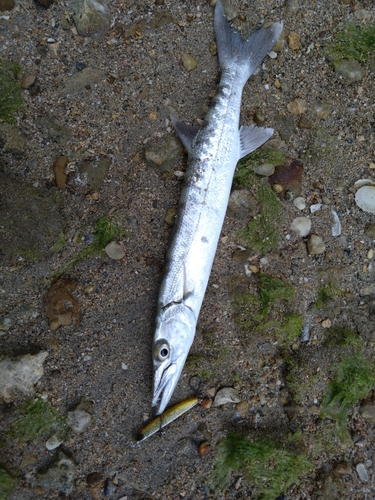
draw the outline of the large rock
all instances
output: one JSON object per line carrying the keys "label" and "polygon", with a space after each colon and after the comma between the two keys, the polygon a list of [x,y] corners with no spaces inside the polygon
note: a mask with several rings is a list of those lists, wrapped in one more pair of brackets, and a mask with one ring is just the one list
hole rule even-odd
{"label": "large rock", "polygon": [[5,176],[0,170],[0,262],[3,257],[8,258],[17,255],[32,259],[42,258],[50,254],[53,246],[63,229],[59,208],[48,191],[32,187],[21,180],[15,179]]}
{"label": "large rock", "polygon": [[83,36],[92,36],[99,41],[103,39],[109,29],[111,20],[109,12],[103,3],[96,0],[70,0],[68,3],[71,8],[75,13],[73,17],[78,33]]}
{"label": "large rock", "polygon": [[16,358],[5,358],[0,363],[0,395],[6,403],[14,401],[21,396],[33,396],[35,392],[34,386],[43,375],[43,363],[48,354],[46,351],[42,351],[35,355],[28,354],[19,356]]}

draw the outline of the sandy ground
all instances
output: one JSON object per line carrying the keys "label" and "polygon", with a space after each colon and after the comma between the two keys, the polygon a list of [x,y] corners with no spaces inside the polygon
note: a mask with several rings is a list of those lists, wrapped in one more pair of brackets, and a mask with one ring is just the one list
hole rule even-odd
{"label": "sandy ground", "polygon": [[[306,209],[301,212],[289,201],[284,199],[278,247],[268,253],[261,272],[283,279],[297,291],[289,308],[305,317],[321,286],[333,281],[341,293],[312,317],[308,343],[297,339],[281,351],[271,331],[255,332],[237,325],[230,285],[234,279],[246,284],[244,290],[255,291],[257,277],[245,275],[244,263],[231,258],[243,243],[237,234],[249,220],[229,214],[225,220],[192,351],[199,356],[199,364],[187,366],[171,401],[176,403],[197,393],[190,377],[200,374],[199,396],[212,395],[219,387],[234,386],[249,409],[242,419],[232,404],[205,410],[198,406],[159,434],[135,447],[130,440],[151,417],[152,364],[151,353],[155,304],[171,227],[163,221],[167,210],[177,206],[182,181],[144,161],[144,150],[175,134],[168,119],[171,111],[192,124],[203,118],[219,75],[218,58],[209,51],[213,38],[213,8],[206,2],[111,2],[108,7],[113,22],[102,42],[61,27],[70,7],[60,0],[46,10],[34,2],[17,1],[9,19],[0,20],[1,57],[21,64],[25,75],[36,75],[40,92],[23,91],[24,109],[18,116],[18,125],[27,138],[27,150],[21,155],[1,152],[2,174],[57,194],[52,166],[58,156],[67,155],[72,162],[105,156],[112,159],[108,173],[95,189],[71,181],[59,195],[66,245],[58,252],[38,261],[15,258],[3,259],[1,270],[1,314],[6,317],[24,303],[40,312],[38,318],[19,320],[0,338],[1,354],[11,356],[45,350],[44,374],[36,386],[36,394],[44,395],[64,416],[83,399],[93,402],[93,423],[83,434],[70,433],[62,445],[77,467],[75,486],[68,499],[105,498],[102,487],[89,493],[87,475],[98,471],[115,482],[109,498],[168,498],[201,499],[209,497],[208,481],[217,453],[217,443],[232,426],[251,434],[274,437],[301,429],[308,450],[323,440],[323,429],[333,429],[334,423],[320,418],[318,408],[333,367],[343,352],[324,347],[326,319],[334,326],[348,326],[363,339],[365,356],[372,358],[374,347],[374,292],[363,294],[363,288],[373,282],[374,274],[368,254],[375,241],[364,233],[375,217],[357,208],[351,188],[358,179],[375,177],[369,166],[374,160],[374,69],[368,64],[364,78],[347,86],[322,55],[325,44],[349,21],[361,23],[358,12],[374,22],[375,12],[372,2],[315,1],[298,0],[296,13],[288,16],[282,1],[238,2],[239,15],[233,22],[244,36],[267,21],[284,20],[286,30],[300,35],[301,44],[293,49],[287,39],[275,58],[267,58],[259,73],[246,84],[243,96],[241,124],[250,124],[256,111],[265,115],[265,125],[277,127],[278,123],[291,125],[290,133],[279,146],[288,157],[302,160],[304,169],[301,195],[306,199]],[[353,439],[344,444],[330,443],[311,454],[315,466],[285,493],[284,499],[344,498],[349,499],[375,498],[374,474],[373,423],[361,418],[359,401],[348,420]],[[82,247],[75,236],[91,234],[98,218],[115,213],[128,232],[128,238],[124,239],[125,257],[119,262],[100,255],[80,262],[64,276],[79,283],[75,293],[81,305],[81,322],[50,331],[42,300],[49,286],[44,279],[74,257]],[[11,499],[61,498],[60,485],[38,486],[35,473],[50,463],[56,451],[47,451],[43,442],[19,443],[7,439],[2,449],[1,464],[20,479]],[[292,397],[286,381],[285,356],[295,356],[307,370],[301,374],[308,387],[292,418],[282,405]],[[325,253],[309,256],[305,240],[289,231],[293,218],[308,215],[312,221],[312,232],[324,238]],[[70,95],[62,89],[77,72],[77,61],[101,72],[97,82]],[[66,141],[56,142],[37,125],[37,118],[48,115],[71,132]],[[254,488],[234,474],[230,488],[222,498],[253,498]],[[337,211],[343,232],[338,238],[331,235],[331,209]],[[181,64],[181,55],[186,52],[196,59],[198,67],[189,73]],[[12,421],[16,404],[2,404],[5,429]],[[172,20],[152,28],[149,22],[160,12],[168,13]],[[187,159],[181,151],[170,170],[184,171]],[[200,442],[209,439],[212,451],[202,459],[197,451]],[[355,468],[358,463],[365,463],[370,481],[360,481]],[[299,116],[288,105],[300,98],[307,109]],[[344,460],[349,463],[349,474],[335,474],[335,467]],[[37,463],[21,468],[24,455],[36,454]],[[329,114],[322,119],[317,108],[321,102],[331,105]],[[309,206],[321,202],[324,208],[310,216]],[[252,253],[249,262],[259,267],[261,255]],[[309,128],[298,127],[302,115],[309,121]],[[137,26],[135,35],[127,38],[128,29]],[[312,385],[307,380],[318,373]]]}

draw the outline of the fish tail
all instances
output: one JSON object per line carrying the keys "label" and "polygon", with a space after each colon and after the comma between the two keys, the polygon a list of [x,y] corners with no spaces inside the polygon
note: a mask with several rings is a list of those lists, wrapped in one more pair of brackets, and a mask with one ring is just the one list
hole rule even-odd
{"label": "fish tail", "polygon": [[273,24],[266,28],[259,29],[251,34],[244,40],[239,33],[234,30],[225,16],[221,2],[218,0],[215,10],[214,22],[216,39],[219,61],[221,70],[233,70],[239,67],[246,82],[249,77],[256,72],[257,68],[263,61],[268,53],[273,47],[280,36],[283,28],[283,22],[278,22]]}

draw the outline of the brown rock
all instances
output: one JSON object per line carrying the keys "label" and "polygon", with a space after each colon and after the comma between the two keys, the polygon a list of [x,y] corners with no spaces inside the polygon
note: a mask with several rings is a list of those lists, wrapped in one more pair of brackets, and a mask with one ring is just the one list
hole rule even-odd
{"label": "brown rock", "polygon": [[29,89],[35,83],[36,79],[36,75],[28,75],[24,77],[22,81],[21,86],[24,89]]}
{"label": "brown rock", "polygon": [[289,48],[297,51],[301,49],[301,38],[299,34],[295,32],[290,32],[288,36],[286,37],[288,44]]}
{"label": "brown rock", "polygon": [[67,326],[75,322],[79,324],[81,314],[80,303],[73,294],[79,282],[77,282],[66,279],[60,279],[51,287],[43,299],[45,308],[45,312],[49,322],[49,327],[51,330],[55,330],[60,326]]}
{"label": "brown rock", "polygon": [[48,8],[51,6],[54,1],[55,0],[37,0],[38,3],[47,9]]}
{"label": "brown rock", "polygon": [[337,464],[337,465],[334,470],[334,473],[338,475],[351,475],[352,473],[352,469],[349,463],[344,461]]}
{"label": "brown rock", "polygon": [[0,0],[0,12],[13,10],[12,9],[14,8],[15,4],[14,0]]}
{"label": "brown rock", "polygon": [[64,190],[65,188],[67,177],[66,172],[65,174],[65,169],[68,162],[68,157],[66,156],[60,156],[55,162],[53,166],[53,171],[54,169],[56,183],[59,189]]}
{"label": "brown rock", "polygon": [[210,451],[210,444],[207,442],[205,441],[199,445],[198,449],[198,453],[201,458],[205,457]]}
{"label": "brown rock", "polygon": [[287,158],[282,166],[276,166],[274,174],[269,177],[269,182],[272,186],[277,185],[281,185],[282,189],[280,192],[280,198],[283,200],[287,192],[291,193],[293,198],[300,195],[302,190],[302,182],[303,166],[300,161]]}

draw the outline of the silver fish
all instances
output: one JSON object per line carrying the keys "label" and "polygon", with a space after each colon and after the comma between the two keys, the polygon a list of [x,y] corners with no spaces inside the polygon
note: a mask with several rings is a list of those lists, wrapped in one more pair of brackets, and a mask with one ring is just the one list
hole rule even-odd
{"label": "silver fish", "polygon": [[212,104],[205,118],[205,125],[200,129],[172,119],[175,128],[188,152],[188,165],[170,245],[167,255],[164,274],[159,293],[153,349],[153,364],[154,372],[152,405],[156,408],[156,414],[161,414],[168,403],[178,382],[195,335],[196,325],[206,289],[228,203],[234,173],[238,160],[258,148],[271,137],[274,129],[252,126],[239,128],[239,123],[242,91],[247,80],[257,69],[280,36],[282,29],[282,22],[276,23],[265,29],[259,29],[243,40],[240,34],[234,31],[225,16],[219,0],[215,7],[214,23],[221,74],[221,78]]}

